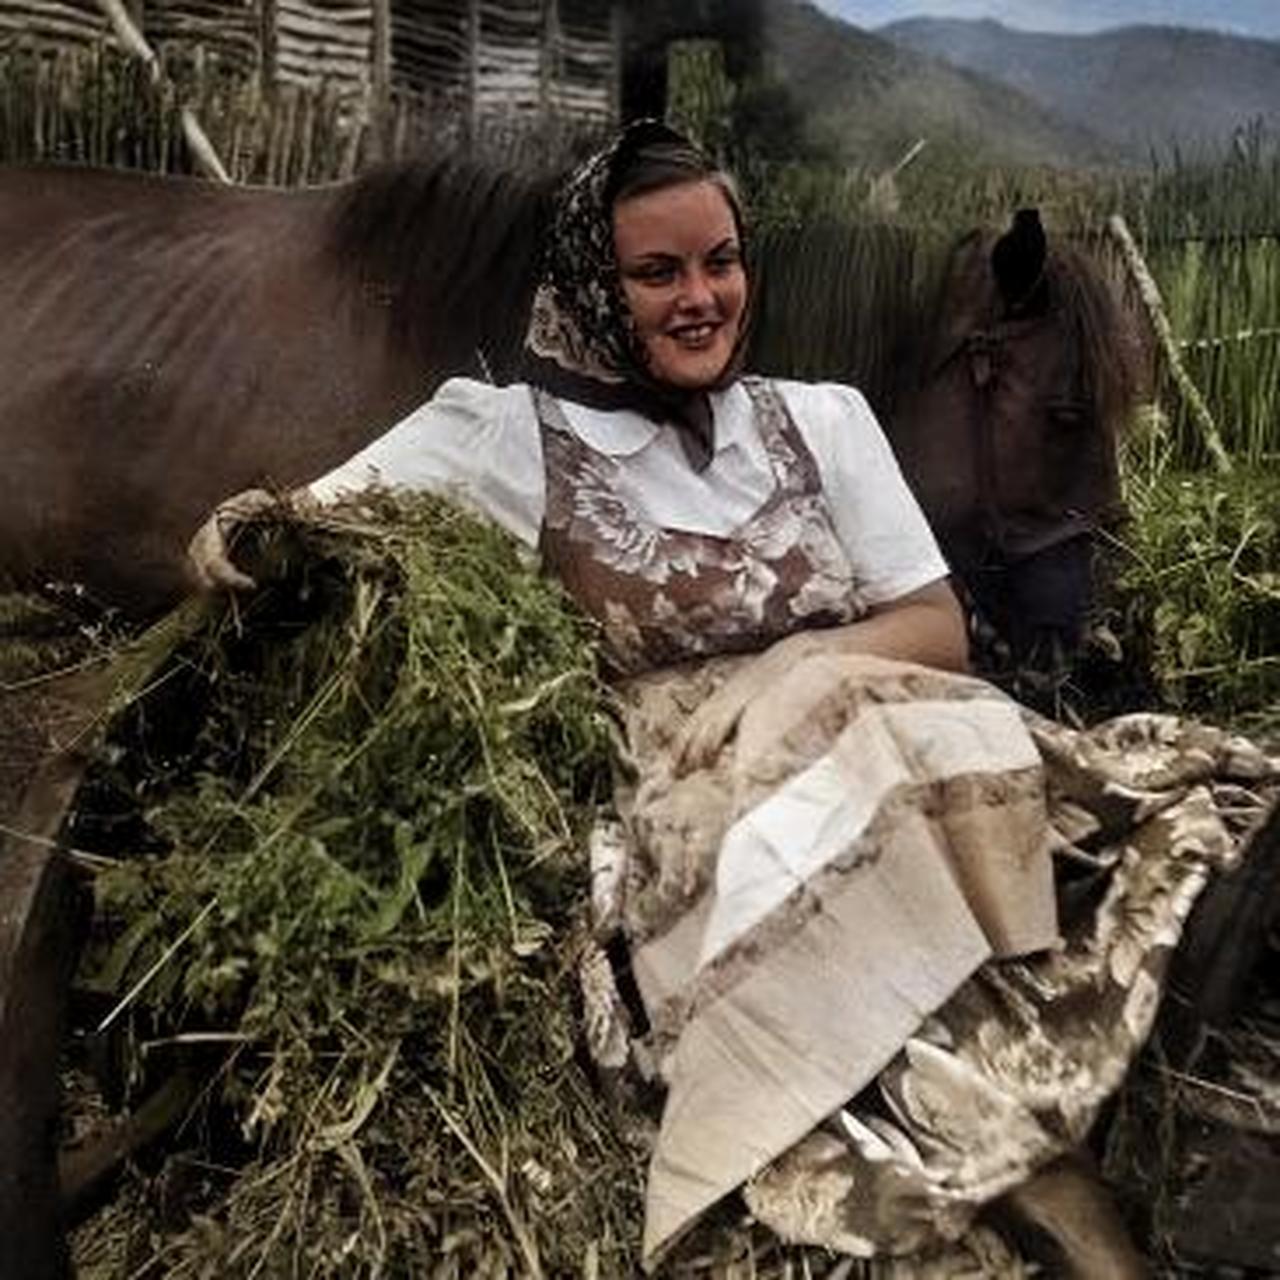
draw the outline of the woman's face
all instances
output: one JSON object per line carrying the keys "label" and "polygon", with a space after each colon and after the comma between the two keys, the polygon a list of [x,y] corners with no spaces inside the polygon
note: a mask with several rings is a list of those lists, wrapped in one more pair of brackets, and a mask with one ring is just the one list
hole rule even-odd
{"label": "woman's face", "polygon": [[725,369],[736,346],[747,298],[747,284],[735,221],[728,199],[718,185],[698,180],[620,200],[614,207],[614,240],[623,293],[648,360],[648,370],[655,379],[680,388],[695,389],[714,384]]}

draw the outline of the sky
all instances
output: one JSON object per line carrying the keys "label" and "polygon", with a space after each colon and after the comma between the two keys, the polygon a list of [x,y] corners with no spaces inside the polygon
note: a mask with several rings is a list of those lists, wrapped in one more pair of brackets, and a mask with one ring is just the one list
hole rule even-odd
{"label": "sky", "polygon": [[1229,31],[1241,35],[1280,40],[1280,0],[816,0],[820,7],[866,29],[906,17],[923,15],[959,18],[996,18],[1009,26],[1030,30],[1082,33],[1135,23],[1194,26]]}

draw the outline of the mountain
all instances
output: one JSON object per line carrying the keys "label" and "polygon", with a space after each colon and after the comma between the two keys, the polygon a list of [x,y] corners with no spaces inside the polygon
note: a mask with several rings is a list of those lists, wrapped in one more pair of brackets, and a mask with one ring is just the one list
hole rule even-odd
{"label": "mountain", "polygon": [[1155,25],[1210,29],[1266,39],[1280,39],[1280,7],[1271,0],[819,0],[823,8],[862,28],[876,29],[898,20],[943,13],[952,18],[990,17],[1022,30],[1085,33],[1126,26]]}
{"label": "mountain", "polygon": [[784,83],[807,116],[814,135],[834,141],[846,158],[876,165],[888,165],[920,137],[935,145],[958,147],[969,157],[1004,163],[1083,165],[1106,163],[1118,158],[1114,146],[1087,128],[1059,118],[1026,93],[962,68],[958,69],[834,18],[805,0],[777,0],[766,6],[764,39],[770,71]]}
{"label": "mountain", "polygon": [[1256,119],[1280,129],[1280,42],[1172,27],[1134,26],[1088,35],[1045,34],[1013,30],[995,21],[918,18],[891,24],[879,31],[905,51],[932,56],[1023,93],[1060,118],[1106,138],[1137,158],[1175,144],[1187,151],[1219,145]]}

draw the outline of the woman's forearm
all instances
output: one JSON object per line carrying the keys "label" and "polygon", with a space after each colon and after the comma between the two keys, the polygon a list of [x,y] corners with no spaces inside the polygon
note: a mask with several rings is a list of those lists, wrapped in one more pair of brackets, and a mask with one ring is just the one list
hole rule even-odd
{"label": "woman's forearm", "polygon": [[681,732],[675,752],[678,773],[707,764],[735,730],[745,707],[771,690],[799,662],[814,654],[865,654],[959,672],[968,671],[968,641],[963,615],[949,584],[943,580],[873,609],[865,619],[843,626],[797,632],[779,641],[737,672],[695,713]]}
{"label": "woman's forearm", "polygon": [[965,672],[969,670],[968,638],[963,613],[949,584],[944,579],[884,605],[876,607],[863,620],[840,627],[806,632],[794,638],[801,649],[859,653],[918,663],[947,671]]}

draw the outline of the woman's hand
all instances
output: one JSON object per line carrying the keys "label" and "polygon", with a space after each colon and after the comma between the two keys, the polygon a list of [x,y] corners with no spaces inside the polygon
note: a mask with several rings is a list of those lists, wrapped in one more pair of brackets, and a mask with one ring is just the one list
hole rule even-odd
{"label": "woman's hand", "polygon": [[283,499],[263,489],[249,489],[236,494],[219,504],[192,537],[188,545],[188,557],[197,585],[204,590],[253,590],[256,586],[254,579],[237,568],[230,559],[229,548],[236,531],[245,524],[266,514],[278,511],[284,503]]}
{"label": "woman's hand", "polygon": [[785,638],[747,662],[730,676],[723,685],[694,712],[677,738],[674,753],[676,774],[682,775],[710,764],[723,746],[735,732],[745,710],[758,697],[774,685],[808,653],[817,650],[814,639],[819,633],[803,632]]}
{"label": "woman's hand", "polygon": [[734,673],[692,716],[676,741],[674,756],[677,775],[709,765],[737,728],[745,709],[807,656],[814,653],[860,653],[960,672],[968,671],[968,641],[963,615],[948,582],[942,579],[899,598],[876,605],[866,618],[846,626],[799,632],[780,641]]}

